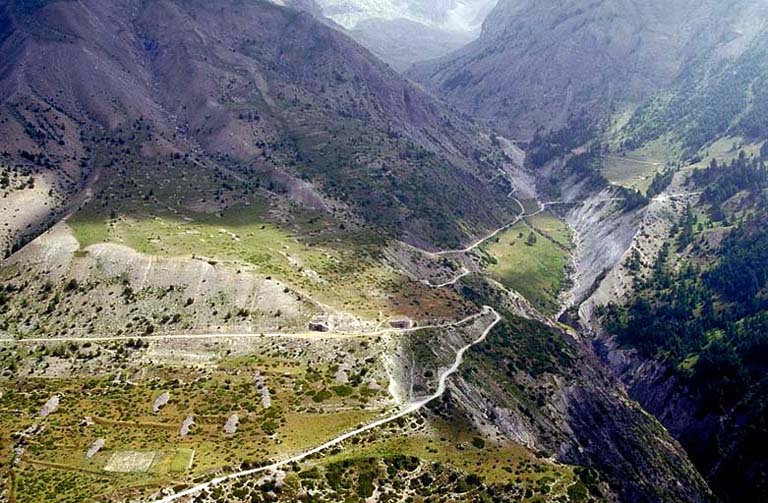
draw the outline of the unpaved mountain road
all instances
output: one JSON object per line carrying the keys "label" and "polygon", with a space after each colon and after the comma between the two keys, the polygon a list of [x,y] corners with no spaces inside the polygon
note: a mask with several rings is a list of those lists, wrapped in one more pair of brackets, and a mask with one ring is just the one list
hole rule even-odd
{"label": "unpaved mountain road", "polygon": [[[485,316],[493,314],[493,320],[483,331],[477,339],[457,350],[453,364],[440,373],[437,390],[431,395],[410,403],[400,411],[338,436],[322,444],[291,457],[265,466],[221,476],[172,494],[156,499],[153,503],[169,503],[198,494],[209,488],[225,482],[266,472],[270,472],[320,453],[349,439],[387,424],[420,410],[446,393],[448,379],[458,371],[468,350],[484,341],[490,333],[502,319],[501,315],[490,306],[484,306],[482,311],[458,321],[437,325],[427,325],[404,329],[389,328],[365,333],[321,332],[282,333],[212,334],[157,334],[142,336],[28,338],[24,339],[0,338],[0,344],[28,344],[105,342],[140,340],[153,341],[186,340],[227,338],[259,338],[263,337],[280,338],[288,337],[314,339],[374,336],[401,333],[411,333],[427,329],[438,329],[456,327]],[[461,250],[452,250],[437,252],[420,251],[434,258],[443,256],[468,253],[524,219],[540,214],[549,206],[563,203],[559,202],[539,203],[539,209],[531,213],[523,212],[510,222]],[[437,289],[454,285],[462,278],[473,272],[462,266],[460,273],[449,281],[436,285],[431,284],[426,279],[421,282]],[[524,206],[519,200],[511,196],[524,211]]]}
{"label": "unpaved mountain road", "polygon": [[[522,220],[536,216],[546,211],[548,207],[568,203],[561,201],[552,201],[543,203],[538,202],[539,209],[531,213],[522,212],[516,218],[482,238],[463,249],[439,251],[440,252],[431,252],[417,248],[416,249],[424,254],[433,258],[458,255],[470,253],[485,243],[514,226]],[[465,267],[461,267],[461,272],[450,280],[439,284],[434,284],[425,279],[421,280],[422,283],[436,289],[454,285],[465,276],[474,273]],[[509,196],[524,210],[524,205],[516,198],[510,194]]]}
{"label": "unpaved mountain road", "polygon": [[[489,306],[484,306],[481,312],[459,321],[436,327],[416,327],[398,332],[411,332],[428,328],[446,328],[452,326],[458,326],[468,321],[489,314],[493,314],[494,319],[476,340],[458,350],[453,365],[440,374],[437,390],[430,396],[413,402],[398,412],[336,437],[325,443],[287,459],[265,466],[221,476],[173,494],[157,499],[152,503],[170,503],[199,493],[209,488],[225,482],[266,472],[274,471],[282,467],[305,459],[339,444],[348,439],[390,423],[415,412],[442,396],[447,389],[447,380],[458,371],[468,350],[484,341],[493,329],[502,319],[499,313]],[[433,258],[450,255],[469,253],[502,232],[512,227],[522,220],[542,213],[549,206],[562,203],[557,201],[547,203],[539,203],[539,209],[529,214],[523,212],[510,222],[463,249],[437,252],[431,252],[417,248],[417,250]],[[435,285],[424,279],[420,282],[436,289],[454,285],[462,278],[473,272],[462,266],[461,272],[449,281]],[[510,194],[510,195],[524,211],[524,205]],[[383,333],[390,333],[394,330],[384,330]]]}
{"label": "unpaved mountain road", "polygon": [[[157,499],[152,503],[171,503],[184,498],[195,495],[209,488],[225,482],[262,473],[274,471],[292,463],[301,461],[337,445],[351,438],[392,422],[420,410],[433,401],[443,396],[447,388],[447,380],[457,372],[463,362],[465,353],[476,345],[484,342],[489,334],[502,319],[499,313],[489,306],[484,306],[482,312],[459,321],[436,327],[419,327],[403,330],[382,330],[381,333],[404,332],[411,332],[428,328],[444,328],[461,324],[488,314],[493,314],[494,319],[483,331],[477,339],[458,350],[453,365],[440,374],[437,390],[430,396],[413,402],[398,412],[338,436],[325,443],[284,460],[265,466],[221,476],[173,494]],[[463,249],[434,252],[418,249],[425,254],[433,258],[470,253],[486,242],[525,219],[541,214],[550,206],[569,203],[561,201],[538,203],[539,209],[531,213],[525,213],[523,204],[511,194],[509,195],[524,211],[513,220]],[[426,280],[420,281],[436,289],[454,285],[462,278],[473,272],[462,266],[460,273],[449,281],[439,284],[433,284]],[[603,202],[612,202],[622,200],[622,198],[608,198]],[[676,194],[668,197],[672,199],[691,194]],[[656,199],[662,199],[658,195]]]}
{"label": "unpaved mountain road", "polygon": [[[545,211],[548,205],[559,204],[559,202],[553,202],[549,203],[539,203],[539,209],[532,213],[525,213],[524,211],[511,221],[487,235],[479,239],[465,248],[456,250],[448,250],[436,252],[433,254],[439,257],[464,254],[468,253],[476,249],[483,244],[520,222],[521,220],[535,216]],[[517,198],[513,197],[511,198],[524,210],[524,206]]]}
{"label": "unpaved mountain road", "polygon": [[481,312],[466,317],[457,321],[440,324],[423,325],[400,329],[396,328],[390,328],[367,332],[344,332],[340,331],[320,332],[286,332],[264,333],[221,333],[199,334],[159,334],[139,336],[72,337],[30,338],[15,339],[11,338],[0,338],[0,344],[35,344],[58,343],[88,343],[123,342],[139,340],[144,341],[202,340],[219,339],[244,339],[277,338],[312,339],[316,340],[373,337],[392,334],[405,334],[430,329],[440,329],[456,327],[477,319],[487,313]]}
{"label": "unpaved mountain road", "polygon": [[457,372],[463,362],[465,353],[474,346],[483,342],[496,325],[501,321],[501,317],[491,306],[484,306],[483,311],[478,316],[493,314],[494,319],[476,340],[458,350],[453,365],[441,373],[437,390],[431,395],[410,404],[405,408],[394,414],[378,420],[334,438],[325,443],[287,459],[265,466],[221,476],[157,500],[153,503],[170,503],[199,493],[209,488],[225,482],[266,472],[274,471],[291,463],[298,462],[337,445],[351,438],[397,420],[412,413],[416,412],[443,395],[447,389],[447,380]]}

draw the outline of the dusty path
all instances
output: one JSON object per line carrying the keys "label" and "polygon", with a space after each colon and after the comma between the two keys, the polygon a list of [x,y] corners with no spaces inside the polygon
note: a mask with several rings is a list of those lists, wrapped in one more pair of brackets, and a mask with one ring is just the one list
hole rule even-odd
{"label": "dusty path", "polygon": [[[506,224],[487,235],[479,239],[465,248],[461,249],[436,252],[424,252],[437,257],[443,256],[456,255],[468,253],[474,250],[486,242],[512,227],[524,219],[533,217],[542,213],[552,206],[572,204],[566,201],[551,201],[543,203],[537,202],[539,207],[536,211],[529,213],[522,213],[514,219]],[[623,198],[608,198],[595,201],[597,202],[623,201]],[[510,195],[521,208],[524,208],[523,204],[516,198]]]}
{"label": "dusty path", "polygon": [[[426,329],[438,329],[456,327],[489,314],[493,314],[493,321],[486,327],[478,338],[457,351],[453,364],[442,372],[439,377],[437,390],[431,395],[410,403],[400,411],[338,436],[322,444],[287,459],[265,466],[221,476],[171,495],[158,499],[154,503],[170,503],[199,493],[209,488],[225,482],[266,472],[270,472],[320,453],[349,439],[387,424],[420,410],[446,393],[448,379],[458,371],[468,350],[483,342],[502,318],[491,306],[484,306],[482,311],[458,321],[437,325],[427,325],[404,329],[389,328],[365,333],[321,332],[280,333],[216,334],[156,334],[145,336],[65,337],[16,339],[8,338],[0,338],[0,344],[29,344],[107,342],[139,340],[152,341],[189,340],[227,338],[297,338],[318,339],[356,337],[367,337],[380,335],[410,333]],[[525,213],[523,204],[510,193],[522,211],[515,219],[463,249],[437,252],[420,251],[434,258],[443,256],[468,253],[524,219],[540,214],[550,205],[561,204],[560,202],[539,203],[539,209],[531,213]],[[421,281],[433,288],[442,288],[456,284],[462,278],[472,273],[463,266],[459,273],[449,281],[436,285],[431,284],[426,280]]]}
{"label": "dusty path", "polygon": [[373,337],[392,334],[406,334],[428,329],[439,329],[455,327],[477,319],[487,313],[483,311],[466,317],[458,321],[441,324],[424,325],[401,329],[395,328],[382,329],[370,332],[344,332],[340,331],[322,332],[299,332],[253,333],[230,333],[192,334],[160,334],[140,336],[71,337],[33,338],[18,339],[8,338],[0,338],[0,344],[34,344],[57,343],[80,343],[132,341],[138,340],[146,341],[200,340],[223,338],[224,339],[290,338],[319,340],[324,339],[337,339],[363,337]]}
{"label": "dusty path", "polygon": [[[448,250],[437,252],[431,252],[413,247],[417,250],[432,258],[466,254],[471,252],[486,242],[494,238],[503,232],[511,228],[524,219],[536,216],[547,210],[551,206],[569,203],[562,201],[551,201],[543,203],[538,202],[539,207],[536,211],[529,213],[523,212],[511,221],[463,249],[452,250]],[[422,283],[433,288],[437,289],[456,284],[462,278],[473,272],[462,266],[461,272],[450,280],[439,284],[434,284],[427,280],[421,280]],[[523,204],[510,193],[509,197],[511,198],[524,210]]]}
{"label": "dusty path", "polygon": [[[517,224],[523,219],[535,216],[545,211],[548,205],[557,204],[559,202],[553,202],[549,203],[539,203],[539,209],[532,213],[527,213],[523,212],[511,221],[487,235],[479,239],[465,248],[456,250],[449,250],[437,252],[434,253],[435,256],[445,256],[469,253],[480,246],[484,243]],[[518,199],[513,196],[510,197],[524,210],[523,204]]]}
{"label": "dusty path", "polygon": [[[199,493],[213,486],[236,479],[273,471],[295,462],[301,461],[356,436],[397,420],[421,409],[444,394],[447,388],[447,380],[457,372],[463,362],[465,353],[474,346],[483,342],[491,331],[503,318],[491,306],[484,306],[482,311],[457,322],[436,326],[425,326],[402,330],[386,329],[379,333],[406,333],[431,328],[445,328],[459,325],[488,314],[493,314],[494,319],[476,340],[458,350],[453,365],[440,374],[437,390],[431,395],[410,404],[398,412],[336,437],[332,440],[287,459],[265,466],[221,476],[166,497],[157,500],[153,503],[170,503]],[[539,203],[539,210],[526,215],[523,204],[511,194],[510,195],[524,211],[510,222],[464,249],[438,252],[430,252],[418,249],[426,255],[436,257],[470,252],[489,240],[523,220],[541,213],[550,205],[561,204],[560,202]],[[472,272],[462,266],[461,272],[449,281],[435,285],[426,280],[420,280],[425,284],[434,288],[443,288],[454,284]]]}
{"label": "dusty path", "polygon": [[463,267],[461,269],[461,273],[456,276],[450,280],[440,284],[434,284],[429,281],[424,279],[419,281],[422,283],[432,288],[438,289],[453,285],[463,278],[472,273],[473,272]]}
{"label": "dusty path", "polygon": [[457,353],[453,365],[441,373],[437,390],[434,394],[410,404],[404,409],[392,415],[378,420],[359,428],[341,435],[325,443],[287,459],[265,466],[218,477],[211,480],[155,501],[155,503],[170,503],[189,496],[197,494],[213,486],[236,479],[276,470],[291,463],[298,462],[339,444],[348,439],[390,423],[421,409],[444,394],[447,388],[447,381],[459,368],[463,362],[465,353],[474,346],[483,342],[491,331],[501,320],[501,316],[491,307],[485,305],[481,315],[492,313],[495,320],[488,326],[476,340],[461,348]]}

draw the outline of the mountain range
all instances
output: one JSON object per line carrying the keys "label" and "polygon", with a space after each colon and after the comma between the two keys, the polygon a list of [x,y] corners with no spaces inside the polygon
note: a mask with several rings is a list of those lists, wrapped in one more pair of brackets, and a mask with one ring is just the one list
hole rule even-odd
{"label": "mountain range", "polygon": [[571,2],[555,8],[546,3],[521,0],[502,0],[489,15],[479,39],[445,58],[417,65],[409,75],[466,111],[492,120],[507,133],[522,140],[529,139],[536,130],[561,129],[586,116],[596,121],[610,116],[617,119],[683,76],[690,66],[702,58],[731,56],[745,50],[764,25],[765,7],[758,2],[747,1],[721,2],[716,1],[690,2],[579,1]]}
{"label": "mountain range", "polygon": [[758,0],[574,0],[557,4],[525,0],[220,0],[0,0],[0,233],[0,454],[11,461],[0,467],[0,501],[450,501],[686,503],[758,501],[768,488],[767,424],[768,239],[763,227],[768,179],[768,114],[763,83],[768,75],[768,6]]}
{"label": "mountain range", "polygon": [[414,63],[439,57],[460,48],[475,39],[479,35],[483,21],[495,4],[497,0],[448,0],[444,1],[390,0],[365,2],[354,0],[319,0],[316,5],[322,15],[340,25],[357,41],[367,47],[397,70],[404,70]]}

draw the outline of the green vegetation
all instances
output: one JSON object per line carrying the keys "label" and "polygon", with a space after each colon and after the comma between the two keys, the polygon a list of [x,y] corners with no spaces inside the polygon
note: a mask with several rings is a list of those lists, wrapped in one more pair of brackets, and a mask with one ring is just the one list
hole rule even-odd
{"label": "green vegetation", "polygon": [[611,305],[604,313],[609,331],[618,335],[620,343],[639,349],[644,355],[663,360],[672,366],[697,397],[696,418],[710,415],[741,418],[738,430],[727,429],[695,439],[695,445],[688,446],[694,460],[706,470],[715,464],[726,467],[719,470],[714,479],[717,488],[722,483],[733,492],[733,480],[743,480],[739,495],[760,494],[768,485],[768,479],[746,468],[762,462],[763,454],[753,451],[750,446],[768,443],[768,389],[765,385],[765,373],[768,363],[768,233],[766,228],[765,191],[768,186],[768,173],[761,161],[743,154],[729,164],[719,164],[713,159],[708,168],[693,172],[692,181],[702,188],[703,214],[689,207],[674,234],[675,242],[664,246],[649,278],[636,277],[637,294],[626,306]]}
{"label": "green vegetation", "polygon": [[[466,231],[505,220],[511,215],[505,204],[501,204],[504,187],[488,185],[482,181],[494,177],[502,158],[499,151],[489,144],[487,150],[468,147],[477,143],[475,138],[469,143],[465,124],[442,116],[433,118],[440,125],[423,122],[424,133],[416,134],[403,128],[399,121],[392,121],[379,109],[393,106],[389,100],[370,99],[380,91],[359,93],[360,72],[357,67],[336,62],[318,67],[311,77],[289,71],[292,77],[288,82],[274,82],[284,86],[272,106],[258,109],[264,115],[276,114],[274,122],[282,122],[286,133],[271,145],[271,150],[280,162],[336,199],[348,204],[388,236],[401,235],[404,230],[419,231],[419,236],[448,248],[457,248],[466,237]],[[256,33],[237,48],[244,55],[262,61],[271,61],[274,57]],[[429,138],[433,127],[445,138],[452,138],[458,148],[455,156],[444,155],[439,142]],[[397,91],[409,95],[415,107],[421,109],[422,96],[406,87]],[[314,48],[321,54],[328,46],[321,44]],[[298,60],[292,64],[306,66],[306,61]],[[282,74],[276,80],[286,79]],[[443,191],[432,190],[439,186]]]}
{"label": "green vegetation", "polygon": [[[371,340],[355,339],[334,343],[335,348],[326,354],[319,345],[312,350],[313,366],[305,365],[309,357],[295,358],[306,344],[294,341],[256,340],[239,345],[238,355],[219,350],[216,343],[137,342],[100,344],[90,343],[24,349],[0,347],[0,366],[3,370],[0,400],[0,437],[10,439],[5,458],[12,459],[11,449],[21,438],[17,434],[38,423],[46,426],[21,443],[26,449],[14,471],[24,482],[17,493],[18,502],[48,502],[54,488],[46,486],[47,472],[56,480],[69,474],[83,474],[77,487],[72,488],[71,501],[81,501],[109,490],[124,495],[147,486],[167,486],[179,477],[205,475],[214,469],[231,469],[243,463],[260,463],[314,446],[379,415],[388,402],[384,371],[370,355],[377,351]],[[315,391],[333,387],[339,362],[347,364],[349,383],[319,406],[312,398]],[[37,415],[41,407],[51,396],[60,396],[60,408],[43,420]],[[180,438],[179,429],[184,418],[192,413],[196,426],[186,438]],[[240,418],[235,435],[227,435],[222,427],[233,412]],[[90,460],[84,455],[96,439],[104,439],[107,445]],[[153,401],[163,392],[170,393],[169,403],[153,414]],[[272,404],[265,409],[255,374],[266,385]],[[104,471],[116,451],[126,453],[111,465],[119,471]],[[139,463],[129,452],[147,453],[152,461]],[[181,362],[171,356],[183,346]],[[162,363],[148,364],[149,359],[162,359]],[[211,366],[197,364],[200,360],[215,363]]]}
{"label": "green vegetation", "polygon": [[526,219],[526,220],[535,231],[539,233],[556,244],[569,249],[573,246],[571,229],[564,221],[548,211],[544,211]]}
{"label": "green vegetation", "polygon": [[608,155],[604,157],[604,165],[601,172],[610,183],[627,188],[634,189],[642,193],[646,193],[649,189],[653,180],[663,166],[663,164],[651,159],[643,158],[636,158],[628,156],[623,157]]}
{"label": "green vegetation", "polygon": [[[156,166],[147,166],[145,159],[117,158],[104,148],[93,153],[98,163],[109,167],[102,175],[94,199],[67,222],[81,245],[77,258],[86,256],[88,247],[100,243],[122,244],[147,255],[177,260],[201,260],[236,270],[275,278],[310,295],[316,300],[370,317],[380,314],[418,316],[450,315],[460,301],[454,293],[431,290],[420,283],[405,281],[391,269],[381,264],[381,249],[387,242],[380,230],[369,226],[350,225],[328,213],[282,204],[267,189],[278,190],[269,179],[258,173],[249,173],[245,182],[225,161],[202,171],[193,158],[175,155],[166,161],[158,160]],[[139,123],[134,130],[143,131],[144,127]],[[386,301],[379,296],[370,292],[382,292]]]}
{"label": "green vegetation", "polygon": [[400,424],[384,427],[393,431],[383,435],[371,434],[361,442],[352,442],[320,459],[294,465],[287,475],[283,484],[276,486],[269,480],[259,487],[245,480],[237,481],[229,488],[223,488],[215,496],[218,501],[230,501],[235,498],[262,502],[264,491],[274,491],[278,501],[325,502],[362,502],[374,495],[380,501],[395,501],[407,491],[415,501],[451,502],[458,501],[488,501],[538,503],[571,503],[600,501],[600,483],[591,471],[535,458],[530,452],[514,444],[496,443],[486,445],[483,450],[466,448],[471,438],[471,429],[457,428],[455,423],[436,422],[425,431],[423,418],[414,417]]}
{"label": "green vegetation", "polygon": [[[66,345],[47,351],[41,347],[0,349],[0,363],[5,369],[14,361],[14,371],[4,371],[0,411],[15,409],[19,414],[0,414],[0,433],[5,439],[41,420],[47,427],[34,435],[14,473],[19,482],[16,499],[20,503],[50,501],[58,483],[64,485],[64,501],[80,501],[109,493],[113,498],[134,497],[183,480],[210,477],[211,470],[256,466],[319,444],[340,433],[377,418],[387,400],[385,372],[376,363],[377,346],[364,339],[339,340],[327,353],[311,348],[313,363],[308,366],[304,343],[255,339],[248,348],[240,347],[234,355],[222,349],[236,347],[229,344],[154,342]],[[216,488],[213,498],[223,501],[246,496],[258,502],[265,491],[274,491],[281,501],[307,501],[308,493],[314,494],[312,501],[360,501],[376,493],[401,494],[404,486],[422,496],[448,502],[451,498],[498,497],[501,501],[548,502],[599,502],[599,489],[583,481],[582,470],[539,459],[522,447],[481,438],[473,428],[457,428],[453,421],[426,428],[424,419],[415,415],[350,441],[344,449],[331,449],[326,456],[290,470],[284,485],[253,486],[244,480]],[[505,357],[527,353],[526,363],[539,372],[558,371],[546,353],[558,347],[557,336],[537,332],[542,326],[530,321],[511,317],[505,326]],[[115,466],[129,471],[135,452],[147,454],[153,461],[127,473],[103,471],[116,452],[126,453]],[[55,394],[62,398],[59,409],[43,420],[35,417],[42,403]],[[264,409],[253,375],[263,379],[272,397],[272,407]],[[178,436],[179,426],[186,415],[193,414],[196,426],[185,439]],[[107,440],[105,448],[89,460],[83,454],[97,437]],[[236,434],[226,436],[222,425],[233,412],[240,417]],[[167,390],[171,400],[156,413],[151,412],[154,399]],[[334,385],[342,361],[345,365],[348,384]],[[180,362],[173,359],[174,350],[183,347]],[[181,364],[208,360],[216,365]],[[145,364],[163,354],[163,363]],[[57,378],[57,368],[70,369]],[[322,392],[324,398],[320,404],[314,398]],[[375,390],[367,383],[378,378]],[[34,372],[46,372],[48,376],[35,377]],[[120,375],[106,370],[120,367]],[[77,366],[86,361],[89,371]],[[519,329],[527,335],[511,336]]]}
{"label": "green vegetation", "polygon": [[664,192],[672,182],[675,174],[675,171],[671,169],[666,169],[666,170],[656,173],[647,190],[646,191],[646,198],[652,198]]}
{"label": "green vegetation", "polygon": [[[489,344],[481,346],[472,358],[474,360],[481,356],[489,360],[491,367],[508,379],[515,380],[517,372],[523,372],[535,378],[546,374],[567,375],[574,360],[573,352],[564,341],[562,334],[536,321],[516,317],[510,314],[489,337]],[[543,405],[546,401],[545,396],[538,396],[536,401]],[[538,390],[530,389],[534,395],[538,395]]]}
{"label": "green vegetation", "polygon": [[585,145],[599,132],[586,116],[581,116],[582,118],[560,130],[544,134],[539,131],[536,132],[528,148],[527,162],[534,168],[541,168],[551,161],[571,154],[574,150]]}
{"label": "green vegetation", "polygon": [[716,138],[738,135],[750,138],[765,138],[768,134],[768,91],[761,83],[765,81],[768,71],[764,56],[767,41],[765,37],[758,37],[751,47],[735,58],[705,60],[691,66],[671,89],[663,91],[647,103],[639,108],[622,133],[624,149],[631,150],[669,134],[679,138],[683,146],[682,159],[690,159],[703,147]]}
{"label": "green vegetation", "polygon": [[170,472],[174,472],[181,473],[186,472],[189,468],[192,462],[195,451],[192,449],[186,448],[178,449],[172,459],[169,469]]}
{"label": "green vegetation", "polygon": [[483,249],[491,258],[489,269],[492,276],[506,286],[517,291],[542,311],[552,313],[558,309],[558,297],[565,285],[567,276],[566,269],[569,260],[570,238],[566,225],[550,214],[543,213],[533,218],[530,223],[519,223],[500,235]]}

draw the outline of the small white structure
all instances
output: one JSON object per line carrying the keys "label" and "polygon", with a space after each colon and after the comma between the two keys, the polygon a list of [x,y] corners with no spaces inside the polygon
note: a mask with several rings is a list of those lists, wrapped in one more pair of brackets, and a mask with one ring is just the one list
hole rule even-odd
{"label": "small white structure", "polygon": [[331,331],[331,324],[327,318],[315,318],[309,322],[309,330],[313,332],[323,332],[323,333]]}
{"label": "small white structure", "polygon": [[414,328],[414,321],[407,317],[399,317],[397,318],[393,318],[389,320],[389,324],[391,328],[402,330],[408,330]]}

